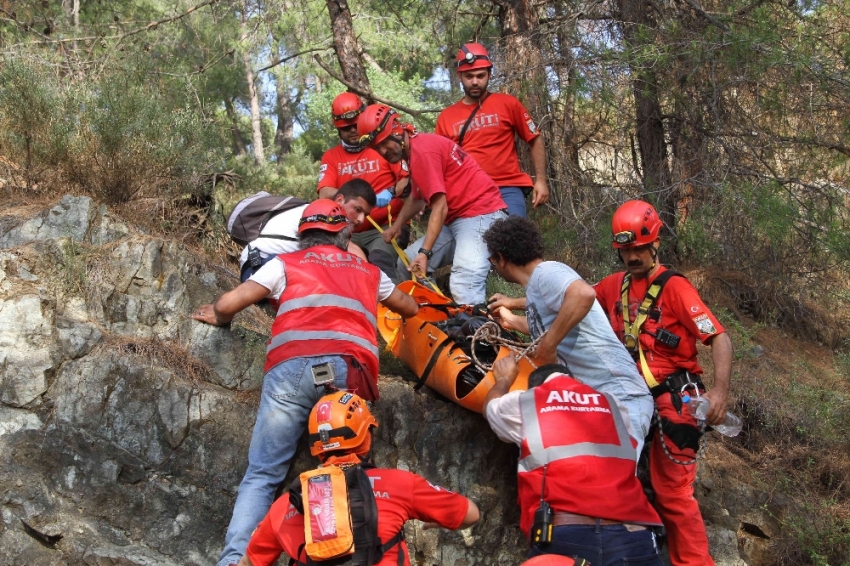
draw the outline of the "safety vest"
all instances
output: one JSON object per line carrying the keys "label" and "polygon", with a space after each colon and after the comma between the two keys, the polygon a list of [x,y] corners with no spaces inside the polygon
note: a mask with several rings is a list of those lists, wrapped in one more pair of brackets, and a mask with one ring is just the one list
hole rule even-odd
{"label": "safety vest", "polygon": [[528,534],[542,496],[556,512],[567,512],[590,517],[637,524],[660,525],[661,521],[649,503],[636,476],[636,451],[620,413],[612,396],[597,391],[568,376],[560,375],[520,395],[523,435],[518,471],[518,497],[521,508],[520,528]]}
{"label": "safety vest", "polygon": [[371,379],[378,379],[378,348],[376,334],[377,295],[380,279],[379,269],[356,255],[343,251],[332,245],[314,247],[278,256],[285,264],[286,286],[281,296],[276,318],[272,326],[272,335],[267,346],[265,372],[283,362],[294,358],[327,355],[351,356],[365,367]]}

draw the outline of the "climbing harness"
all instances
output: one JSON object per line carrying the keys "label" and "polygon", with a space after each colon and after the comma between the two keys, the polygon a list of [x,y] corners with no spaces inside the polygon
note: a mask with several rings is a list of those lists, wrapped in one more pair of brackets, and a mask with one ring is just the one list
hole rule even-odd
{"label": "climbing harness", "polygon": [[648,289],[640,306],[634,323],[630,321],[629,302],[629,289],[631,281],[630,273],[625,274],[621,289],[621,305],[624,328],[623,342],[629,352],[639,360],[641,371],[646,382],[651,389],[659,385],[647,364],[643,348],[640,342],[639,335],[642,327],[649,315],[651,309],[657,301],[666,282],[674,276],[684,277],[677,272],[668,269],[657,276]]}

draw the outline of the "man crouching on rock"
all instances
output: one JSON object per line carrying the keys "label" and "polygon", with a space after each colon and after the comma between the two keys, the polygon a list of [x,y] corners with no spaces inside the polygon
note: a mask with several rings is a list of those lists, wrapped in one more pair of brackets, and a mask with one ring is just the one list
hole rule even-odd
{"label": "man crouching on rock", "polygon": [[280,303],[267,349],[263,389],[249,449],[247,470],[240,485],[219,566],[237,564],[244,553],[251,534],[270,508],[276,489],[284,480],[310,412],[328,385],[337,389],[353,391],[368,401],[377,399],[378,349],[376,334],[376,313],[378,301],[401,316],[410,317],[418,313],[418,306],[412,298],[395,288],[390,279],[372,264],[346,251],[351,232],[344,210],[334,201],[319,198],[304,209],[298,231],[300,251],[280,255],[265,265],[247,281],[219,298],[215,303],[201,306],[192,318],[211,325],[225,326],[242,310],[264,298],[274,299]]}

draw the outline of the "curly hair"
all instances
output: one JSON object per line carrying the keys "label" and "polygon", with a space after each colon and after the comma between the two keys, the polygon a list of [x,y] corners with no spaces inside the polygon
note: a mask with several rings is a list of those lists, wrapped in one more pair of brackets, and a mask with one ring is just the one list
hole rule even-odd
{"label": "curly hair", "polygon": [[483,239],[491,256],[497,254],[514,265],[523,266],[535,260],[543,258],[544,248],[543,240],[537,227],[527,218],[516,216],[509,216],[508,218],[498,220],[485,232]]}

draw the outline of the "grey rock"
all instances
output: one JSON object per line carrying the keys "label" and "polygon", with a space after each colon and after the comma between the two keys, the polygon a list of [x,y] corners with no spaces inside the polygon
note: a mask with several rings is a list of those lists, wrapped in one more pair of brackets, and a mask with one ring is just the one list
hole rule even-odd
{"label": "grey rock", "polygon": [[7,248],[14,247],[37,240],[46,240],[67,237],[76,242],[85,241],[94,212],[90,198],[65,195],[59,204],[42,214],[28,220],[0,236],[0,248]]}
{"label": "grey rock", "polygon": [[[180,244],[139,234],[85,197],[64,197],[58,205],[30,218],[0,218],[0,250],[0,269],[0,398],[7,406],[0,405],[0,563],[5,564],[128,566],[208,565],[216,562],[246,461],[263,373],[266,336],[257,324],[242,324],[238,318],[231,328],[216,328],[190,320],[189,313],[237,283],[225,270],[202,265],[191,250]],[[380,426],[376,431],[374,452],[377,465],[413,470],[434,483],[470,496],[483,512],[480,523],[465,531],[423,530],[417,520],[405,528],[414,564],[466,566],[521,563],[527,544],[518,527],[519,511],[516,504],[516,447],[497,440],[481,416],[446,402],[426,389],[416,394],[400,377],[383,376],[379,383],[382,398],[373,407]],[[736,549],[737,539],[746,556],[766,556],[763,545],[780,527],[759,510],[767,499],[761,492],[727,479],[716,466],[704,466],[698,487],[717,564],[744,564]],[[286,482],[316,464],[303,449]],[[49,548],[23,528],[23,522],[47,537],[61,537]]]}

